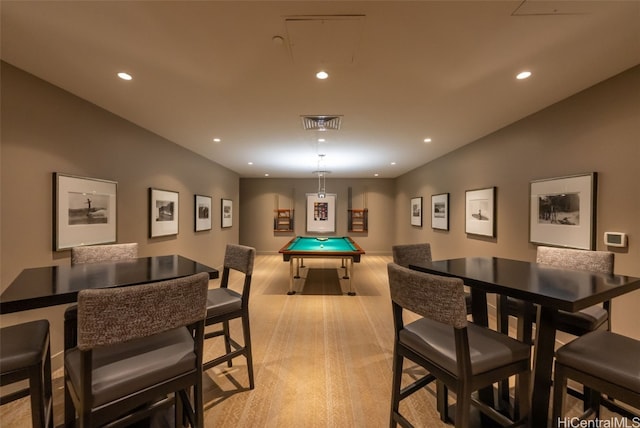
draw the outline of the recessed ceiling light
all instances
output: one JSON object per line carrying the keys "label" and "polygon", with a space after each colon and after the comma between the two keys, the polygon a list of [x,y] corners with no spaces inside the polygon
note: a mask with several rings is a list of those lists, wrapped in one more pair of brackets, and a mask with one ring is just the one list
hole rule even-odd
{"label": "recessed ceiling light", "polygon": [[374,177],[378,177],[380,175],[378,173],[374,173]]}
{"label": "recessed ceiling light", "polygon": [[132,80],[132,76],[129,74],[125,72],[120,72],[116,75],[123,80],[128,80],[126,81]]}
{"label": "recessed ceiling light", "polygon": [[213,142],[219,143],[220,141],[221,143],[221,139],[219,138],[213,138]]}
{"label": "recessed ceiling light", "polygon": [[249,163],[248,161],[248,165],[253,165],[253,162],[250,161]]}
{"label": "recessed ceiling light", "polygon": [[529,78],[532,74],[530,71],[522,71],[515,77],[519,80],[521,80]]}
{"label": "recessed ceiling light", "polygon": [[269,177],[269,173],[265,173],[264,175],[265,177]]}
{"label": "recessed ceiling light", "polygon": [[319,137],[318,142],[324,142],[327,141],[323,138],[320,138]]}
{"label": "recessed ceiling light", "polygon": [[396,165],[396,162],[392,162],[389,164],[393,165]]}
{"label": "recessed ceiling light", "polygon": [[321,80],[327,79],[329,76],[327,72],[323,71],[318,71],[320,72],[316,73],[316,77]]}
{"label": "recessed ceiling light", "polygon": [[426,138],[422,141],[424,141],[424,143],[428,143],[432,142],[432,139],[430,138]]}

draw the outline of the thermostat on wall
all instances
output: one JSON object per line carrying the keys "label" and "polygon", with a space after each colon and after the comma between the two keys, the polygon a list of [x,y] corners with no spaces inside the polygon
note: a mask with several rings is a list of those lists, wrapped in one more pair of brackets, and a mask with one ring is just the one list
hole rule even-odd
{"label": "thermostat on wall", "polygon": [[625,233],[617,232],[604,232],[604,241],[607,246],[618,247],[627,247],[627,236]]}

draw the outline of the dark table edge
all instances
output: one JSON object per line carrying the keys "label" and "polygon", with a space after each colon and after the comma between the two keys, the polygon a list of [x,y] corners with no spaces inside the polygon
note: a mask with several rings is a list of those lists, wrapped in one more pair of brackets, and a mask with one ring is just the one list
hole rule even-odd
{"label": "dark table edge", "polygon": [[[492,283],[456,275],[423,265],[418,265],[410,264],[409,268],[415,270],[435,275],[460,278],[468,285],[477,285],[486,293],[502,294],[528,301],[544,306],[553,307],[557,309],[572,312],[576,312],[594,305],[623,295],[636,289],[640,289],[640,284],[636,286],[631,284],[614,287],[603,293],[598,297],[588,297],[578,302],[570,302],[563,300],[542,296],[516,289],[509,289],[509,293],[505,293],[503,287]],[[640,278],[633,277],[625,275],[614,275],[618,277],[637,282]],[[490,259],[496,259],[496,257],[483,257]],[[517,260],[513,260],[527,263],[531,263],[525,261]]]}
{"label": "dark table edge", "polygon": [[[77,301],[77,297],[78,291],[60,295],[39,297],[17,301],[0,302],[0,315],[48,307],[74,303]],[[219,272],[217,269],[195,262],[197,267],[195,274],[205,272],[209,274],[209,279],[215,279],[219,278]],[[123,284],[119,284],[118,287],[137,285],[154,282],[175,279],[180,277],[174,277],[172,278],[160,279],[149,281],[134,282]]]}

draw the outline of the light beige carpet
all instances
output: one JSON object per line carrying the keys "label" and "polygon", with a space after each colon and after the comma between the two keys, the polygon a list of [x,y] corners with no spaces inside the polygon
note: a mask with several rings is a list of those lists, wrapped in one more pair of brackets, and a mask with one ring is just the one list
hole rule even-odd
{"label": "light beige carpet", "polygon": [[[254,272],[250,308],[256,388],[249,391],[244,358],[238,358],[231,369],[224,365],[209,370],[204,377],[205,427],[340,427],[388,427],[389,419],[393,330],[386,267],[391,258],[387,256],[364,255],[361,263],[355,264],[353,282],[357,296],[347,296],[348,282],[338,277],[339,260],[306,259],[305,263],[313,269],[302,269],[302,278],[296,281],[296,289],[306,291],[289,297],[286,293],[289,285],[289,267],[279,255],[257,256]],[[426,389],[403,402],[402,413],[418,427],[445,427],[436,413],[434,393]],[[0,427],[7,428],[30,426],[30,412],[28,398],[0,407]],[[55,401],[54,416],[57,427],[63,423],[62,369],[54,373]],[[207,355],[212,356],[223,349],[222,342],[206,344]],[[242,277],[232,276],[232,288],[240,289]],[[406,365],[407,383],[416,368]],[[233,321],[232,331],[240,333],[240,322]],[[339,280],[343,295],[329,295],[336,290]],[[155,421],[157,426],[165,426],[163,419]],[[570,398],[570,405],[577,408],[576,401]],[[211,281],[211,287],[218,286],[218,281]]]}

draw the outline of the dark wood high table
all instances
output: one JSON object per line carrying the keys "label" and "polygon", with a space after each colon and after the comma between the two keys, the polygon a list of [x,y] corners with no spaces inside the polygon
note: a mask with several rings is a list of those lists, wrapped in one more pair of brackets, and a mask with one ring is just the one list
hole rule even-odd
{"label": "dark wood high table", "polygon": [[548,427],[549,403],[556,332],[555,321],[559,310],[575,312],[640,288],[640,278],[618,275],[610,275],[549,267],[535,263],[492,257],[470,257],[421,263],[409,267],[413,269],[433,274],[460,278],[471,288],[472,298],[472,314],[474,322],[486,326],[488,321],[486,293],[495,293],[509,296],[539,305],[537,317],[530,427]]}
{"label": "dark wood high table", "polygon": [[72,303],[76,301],[78,292],[83,289],[116,287],[141,284],[183,277],[202,272],[208,273],[211,280],[219,277],[218,270],[178,255],[167,255],[139,258],[125,261],[30,268],[23,270],[0,296],[0,314],[9,313],[45,307]]}

